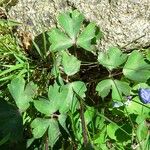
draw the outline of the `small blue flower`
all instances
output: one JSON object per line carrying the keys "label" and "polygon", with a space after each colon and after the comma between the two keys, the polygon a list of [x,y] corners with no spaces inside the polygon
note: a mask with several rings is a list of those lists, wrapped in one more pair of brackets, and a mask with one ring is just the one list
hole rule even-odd
{"label": "small blue flower", "polygon": [[139,97],[142,103],[143,102],[145,104],[150,103],[150,89],[147,88],[143,89],[145,88],[140,88],[138,93],[139,95]]}

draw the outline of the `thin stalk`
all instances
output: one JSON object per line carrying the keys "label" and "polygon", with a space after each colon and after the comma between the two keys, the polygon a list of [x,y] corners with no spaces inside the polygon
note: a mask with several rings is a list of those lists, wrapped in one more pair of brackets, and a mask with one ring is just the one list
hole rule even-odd
{"label": "thin stalk", "polygon": [[79,101],[80,105],[80,116],[82,129],[83,141],[85,149],[88,143],[89,142],[87,129],[85,121],[84,112],[84,108],[82,100],[82,98],[74,91]]}
{"label": "thin stalk", "polygon": [[46,47],[47,42],[46,44],[46,38],[44,30],[42,33],[43,38],[44,50],[44,57],[43,55],[44,59],[46,56],[47,51],[46,53],[47,50]]}
{"label": "thin stalk", "polygon": [[86,147],[88,143],[88,134],[86,128],[85,120],[84,115],[84,108],[81,100],[80,103],[80,114],[82,129],[83,139],[84,143],[84,147]]}
{"label": "thin stalk", "polygon": [[45,141],[45,150],[49,150],[48,139],[48,134],[46,132]]}

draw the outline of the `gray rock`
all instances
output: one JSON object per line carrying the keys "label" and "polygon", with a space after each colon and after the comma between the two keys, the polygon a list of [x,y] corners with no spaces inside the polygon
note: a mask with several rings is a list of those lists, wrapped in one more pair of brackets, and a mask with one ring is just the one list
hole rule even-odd
{"label": "gray rock", "polygon": [[68,10],[72,7],[76,8],[83,13],[88,21],[94,21],[100,27],[104,34],[104,37],[100,43],[98,48],[104,50],[111,46],[117,46],[122,48],[126,50],[133,49],[141,48],[150,46],[150,0],[20,0],[16,6],[11,9],[9,13],[11,17],[20,21],[24,24],[24,29],[30,31],[34,36],[38,34],[43,31],[47,30],[52,27],[56,26],[56,17],[60,12]]}
{"label": "gray rock", "polygon": [[58,14],[63,11],[67,11],[69,9],[69,5],[68,7],[66,0],[20,0],[17,4],[17,5],[11,8],[9,12],[9,15],[11,19],[14,19],[21,23],[22,23],[21,30],[27,31],[32,33],[33,37],[39,34],[44,31],[48,30],[53,27],[56,27],[57,22],[56,19]]}

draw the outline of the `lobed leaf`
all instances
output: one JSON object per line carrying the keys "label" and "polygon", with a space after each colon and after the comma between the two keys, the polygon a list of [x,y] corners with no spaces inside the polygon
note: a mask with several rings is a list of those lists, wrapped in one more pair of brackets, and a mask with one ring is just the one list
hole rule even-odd
{"label": "lobed leaf", "polygon": [[113,80],[112,84],[113,82],[112,87],[112,100],[115,101],[122,101],[123,99],[123,95],[127,95],[126,96],[130,95],[130,87],[128,83],[126,82],[121,81],[117,80]]}
{"label": "lobed leaf", "polygon": [[35,100],[34,103],[35,108],[40,112],[48,116],[49,116],[58,110],[57,105],[56,105],[53,103],[51,101],[40,98],[39,100]]}
{"label": "lobed leaf", "polygon": [[62,27],[64,30],[72,40],[75,44],[75,42],[77,35],[78,34],[82,23],[84,19],[83,15],[76,10],[75,10],[71,13],[63,13],[58,16],[58,22]]}
{"label": "lobed leaf", "polygon": [[102,98],[106,97],[109,93],[112,85],[112,80],[110,79],[105,79],[107,80],[103,80],[97,84],[99,85],[96,86],[96,91],[98,92],[99,96],[103,97]]}
{"label": "lobed leaf", "polygon": [[139,82],[146,82],[150,77],[150,64],[147,63],[144,59],[142,53],[137,51],[133,51],[129,57],[123,69],[123,74],[128,78],[131,80]]}
{"label": "lobed leaf", "polygon": [[119,129],[118,125],[117,125],[113,123],[109,123],[111,124],[107,125],[107,135],[112,139],[117,140],[117,138],[115,134],[118,129]]}
{"label": "lobed leaf", "polygon": [[53,29],[52,31],[48,33],[49,37],[50,44],[51,43],[53,44],[50,46],[50,50],[54,52],[67,49],[71,47],[73,44],[72,40],[64,33],[62,32],[58,29]]}
{"label": "lobed leaf", "polygon": [[48,128],[50,123],[50,120],[47,119],[37,118],[33,120],[31,124],[31,128],[33,128],[32,133],[35,139],[36,138],[37,140],[37,138],[41,138],[44,134]]}
{"label": "lobed leaf", "polygon": [[99,53],[98,58],[98,62],[105,67],[110,70],[116,69],[117,68],[126,61],[127,57],[127,54],[123,54],[118,48],[109,48],[107,52],[108,53],[101,52]]}
{"label": "lobed leaf", "polygon": [[96,87],[96,90],[101,97],[104,98],[108,95],[111,89],[112,89],[112,100],[115,101],[122,101],[123,97],[123,95],[127,95],[126,96],[130,95],[130,87],[128,83],[126,82],[121,81],[117,80],[107,79],[106,80],[102,80],[101,83],[100,81]]}
{"label": "lobed leaf", "polygon": [[20,77],[18,78],[13,79],[9,85],[8,86],[9,91],[14,99],[18,108],[19,108],[19,110],[23,112],[24,111],[30,106],[29,102],[33,101],[33,98],[36,92],[37,88],[37,87],[33,82],[29,82],[26,86],[25,88],[25,79],[24,81],[23,77]]}
{"label": "lobed leaf", "polygon": [[73,55],[69,55],[66,51],[63,51],[62,56],[62,64],[64,68],[64,72],[69,76],[74,75],[76,73],[80,70],[81,61],[80,61],[75,57]]}
{"label": "lobed leaf", "polygon": [[150,104],[145,105],[141,102],[140,101],[138,97],[137,95],[134,99],[133,98],[130,104],[126,106],[126,108],[129,114],[136,114],[144,118],[145,118],[149,117],[150,113]]}
{"label": "lobed leaf", "polygon": [[91,40],[95,37],[95,34],[96,28],[94,23],[90,23],[83,31],[79,36],[77,40],[77,45],[83,48],[88,51],[92,52],[94,50],[91,44]]}

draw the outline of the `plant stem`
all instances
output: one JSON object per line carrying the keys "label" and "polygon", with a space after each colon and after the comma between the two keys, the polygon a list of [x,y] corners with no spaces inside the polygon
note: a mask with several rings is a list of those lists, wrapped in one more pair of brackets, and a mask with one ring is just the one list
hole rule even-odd
{"label": "plant stem", "polygon": [[88,135],[85,121],[84,114],[84,109],[82,101],[83,99],[74,91],[79,101],[80,105],[80,117],[81,121],[82,131],[83,139],[84,147],[85,149],[88,143]]}
{"label": "plant stem", "polygon": [[45,150],[49,150],[48,140],[48,136],[46,132],[45,141]]}
{"label": "plant stem", "polygon": [[88,136],[86,128],[85,120],[84,115],[84,109],[81,99],[80,101],[80,116],[81,120],[82,130],[83,137],[84,147],[86,147],[88,143]]}

